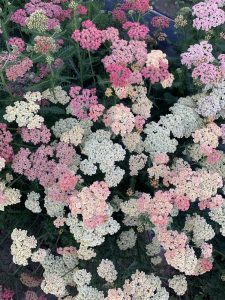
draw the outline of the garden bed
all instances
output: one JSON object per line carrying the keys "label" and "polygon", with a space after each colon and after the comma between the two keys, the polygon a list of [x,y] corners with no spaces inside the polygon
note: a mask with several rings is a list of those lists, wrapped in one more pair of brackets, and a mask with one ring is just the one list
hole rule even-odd
{"label": "garden bed", "polygon": [[225,126],[224,122],[225,88],[225,0],[187,1],[176,17],[177,1],[156,1],[151,3],[147,0],[124,0],[118,1],[84,0],[78,1],[54,0],[7,1],[1,2],[0,22],[0,173],[0,300],[129,300],[133,299],[144,300],[223,300],[225,292],[225,270],[223,266],[225,254],[225,189],[224,185],[225,165]]}

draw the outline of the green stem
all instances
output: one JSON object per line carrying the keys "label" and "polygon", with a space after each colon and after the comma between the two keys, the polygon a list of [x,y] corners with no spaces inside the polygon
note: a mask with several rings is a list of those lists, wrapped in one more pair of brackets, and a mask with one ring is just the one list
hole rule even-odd
{"label": "green stem", "polygon": [[51,75],[51,89],[53,94],[54,100],[56,100],[55,89],[55,79],[53,70],[51,64],[48,66],[50,67]]}
{"label": "green stem", "polygon": [[10,187],[20,179],[23,175],[21,175],[19,176],[8,185],[8,187]]}
{"label": "green stem", "polygon": [[94,71],[93,66],[91,55],[90,51],[88,51],[89,58],[91,69],[93,79],[95,84],[96,84],[95,75]]}
{"label": "green stem", "polygon": [[76,265],[75,267],[71,269],[62,275],[62,279],[64,277],[68,274],[74,271],[77,267]]}
{"label": "green stem", "polygon": [[6,86],[6,82],[4,76],[2,72],[0,72],[0,75],[1,81],[4,87]]}
{"label": "green stem", "polygon": [[150,95],[151,89],[152,86],[150,82],[147,94],[147,97],[151,96]]}
{"label": "green stem", "polygon": [[78,54],[79,62],[80,76],[81,86],[83,87],[84,82],[83,77],[83,64],[80,50],[80,46],[78,44]]}
{"label": "green stem", "polygon": [[225,254],[224,254],[216,249],[213,250],[213,251],[219,254],[224,257],[225,257]]}

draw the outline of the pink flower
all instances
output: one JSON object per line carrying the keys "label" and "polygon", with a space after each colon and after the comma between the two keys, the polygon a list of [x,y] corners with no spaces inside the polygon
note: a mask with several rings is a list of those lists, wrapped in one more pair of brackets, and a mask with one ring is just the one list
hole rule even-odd
{"label": "pink flower", "polygon": [[154,161],[153,159],[154,164],[158,165],[163,164],[167,164],[169,161],[169,156],[167,154],[161,153],[163,154],[155,154],[154,157]]}
{"label": "pink flower", "polygon": [[72,9],[63,9],[59,2],[57,3],[53,1],[49,2],[45,2],[40,0],[36,1],[35,0],[31,0],[31,1],[25,4],[25,9],[27,13],[29,15],[38,10],[40,10],[44,11],[45,15],[50,18],[54,21],[57,21],[58,23],[63,21],[66,19],[70,18]]}
{"label": "pink flower", "polygon": [[17,173],[25,175],[28,179],[32,181],[37,179],[42,186],[46,188],[53,188],[49,192],[49,194],[52,190],[57,192],[58,197],[61,197],[60,200],[64,198],[65,195],[61,196],[61,190],[58,185],[58,181],[64,174],[68,173],[68,168],[67,166],[72,164],[76,153],[73,147],[61,142],[54,147],[41,145],[35,152],[31,152],[30,150],[25,148],[21,148],[18,153],[14,156],[12,166],[13,170]]}
{"label": "pink flower", "polygon": [[211,2],[202,2],[198,3],[192,7],[192,15],[196,17],[193,22],[193,27],[194,27],[199,30],[200,29],[205,30],[203,31],[208,31],[212,28],[214,28],[225,23],[225,13],[223,10],[218,7],[218,3],[210,1]]}
{"label": "pink flower", "polygon": [[150,221],[156,226],[165,226],[167,225],[169,220],[168,218],[170,213],[171,213],[173,206],[171,203],[171,196],[169,192],[156,191],[154,198],[150,198],[147,194],[142,194],[142,196],[138,199],[137,204],[137,205],[139,212],[148,214],[150,218]]}
{"label": "pink flower", "polygon": [[4,300],[12,300],[14,295],[15,295],[15,292],[12,290],[4,288],[3,291],[0,292],[1,299]]}
{"label": "pink flower", "polygon": [[152,84],[154,84],[165,80],[170,77],[169,76],[170,74],[168,70],[168,64],[161,60],[159,62],[159,67],[153,66],[153,65],[146,67],[145,66],[142,70],[142,75],[145,77],[143,78],[149,79]]}
{"label": "pink flower", "polygon": [[75,193],[74,195],[70,197],[70,205],[71,213],[75,215],[80,214],[82,215],[85,226],[91,228],[95,228],[104,223],[108,219],[108,215],[107,211],[108,207],[106,201],[110,194],[108,186],[104,181],[95,181],[92,185],[88,187],[84,187],[79,193]]}
{"label": "pink flower", "polygon": [[127,30],[128,35],[131,39],[138,40],[142,40],[146,38],[148,33],[149,33],[149,29],[144,25],[141,25],[141,24],[137,22],[132,22],[128,21],[123,24],[123,29]]}
{"label": "pink flower", "polygon": [[217,151],[218,150],[213,149],[211,153],[207,156],[207,162],[212,165],[213,164],[214,164],[220,160],[221,158],[221,152]]}
{"label": "pink flower", "polygon": [[212,246],[211,244],[203,243],[201,246],[202,254],[203,258],[207,259],[212,257],[212,249],[213,251]]}
{"label": "pink flower", "polygon": [[170,23],[170,20],[168,18],[160,16],[154,16],[151,21],[151,25],[156,28],[164,29],[169,27]]}
{"label": "pink flower", "polygon": [[219,82],[221,80],[222,74],[220,69],[212,64],[207,63],[203,63],[194,68],[194,69],[192,73],[192,77],[199,80],[204,84],[215,84]]}
{"label": "pink flower", "polygon": [[96,28],[95,24],[89,19],[87,20],[82,22],[82,27],[87,29],[90,28]]}
{"label": "pink flower", "polygon": [[91,51],[98,50],[100,47],[103,41],[103,38],[102,31],[97,29],[93,22],[89,20],[86,21],[81,24],[85,27],[83,30],[75,30],[72,35],[72,39],[74,39],[74,41],[79,42],[81,47],[86,50]]}
{"label": "pink flower", "polygon": [[127,21],[126,13],[121,8],[117,8],[113,10],[112,13],[113,19],[116,21],[120,21],[118,22],[123,23]]}
{"label": "pink flower", "polygon": [[129,108],[120,103],[115,106],[113,106],[107,110],[106,115],[105,113],[103,123],[104,121],[105,125],[110,127],[113,132],[117,135],[119,134],[123,136],[132,131],[135,125],[135,120],[134,116]]}
{"label": "pink flower", "polygon": [[200,201],[198,204],[200,210],[203,210],[207,208],[212,209],[219,208],[221,207],[223,203],[223,199],[221,195],[217,195],[213,197],[211,197],[211,198]]}
{"label": "pink flower", "polygon": [[19,63],[12,65],[6,69],[6,75],[8,79],[12,81],[16,81],[19,77],[23,77],[31,68],[33,66],[33,62],[28,57],[24,57]]}
{"label": "pink flower", "polygon": [[204,258],[200,260],[200,265],[204,272],[204,273],[207,272],[208,272],[212,269],[213,265],[211,260],[207,258]]}
{"label": "pink flower", "polygon": [[125,10],[129,11],[130,10],[144,14],[144,13],[148,12],[150,7],[149,0],[131,0],[133,1],[128,0],[124,0],[124,2],[121,6],[122,9]]}
{"label": "pink flower", "polygon": [[111,84],[115,87],[122,87],[126,86],[130,84],[131,78],[132,73],[130,69],[126,67],[115,64],[113,64],[106,68],[107,72],[109,72],[110,76],[110,80]]}
{"label": "pink flower", "polygon": [[40,143],[45,143],[45,144],[49,143],[51,137],[51,133],[49,129],[43,124],[42,125],[40,129],[29,129],[25,127],[21,128],[21,129],[20,133],[23,140],[28,143],[30,142],[36,145]]}
{"label": "pink flower", "polygon": [[166,251],[166,253],[165,255],[168,260],[176,253],[178,253],[184,251],[186,246],[187,241],[187,237],[185,233],[179,233],[176,231],[163,229],[159,231],[159,233],[158,237],[161,244]]}
{"label": "pink flower", "polygon": [[190,205],[190,199],[186,196],[182,195],[184,196],[175,195],[175,198],[174,196],[173,200],[178,209],[182,211],[187,211],[189,209]]}
{"label": "pink flower", "polygon": [[146,120],[143,116],[137,115],[135,117],[135,129],[136,127],[137,131],[142,132],[144,128],[145,122],[146,124]]}
{"label": "pink flower", "polygon": [[14,38],[11,38],[8,40],[8,44],[11,46],[16,46],[20,52],[23,52],[25,49],[25,43],[21,38],[13,37]]}
{"label": "pink flower", "polygon": [[108,41],[112,42],[110,43],[116,43],[114,42],[119,41],[119,30],[116,28],[112,27],[108,27],[107,29],[102,31],[102,36],[103,42]]}
{"label": "pink flower", "polygon": [[199,44],[191,45],[185,53],[181,54],[181,62],[182,64],[187,66],[188,70],[189,69],[193,66],[192,65],[196,67],[197,66],[203,63],[210,63],[214,61],[214,56],[213,58],[212,52],[213,48],[211,44],[208,43],[208,41],[203,41]]}
{"label": "pink flower", "polygon": [[59,20],[55,18],[50,19],[49,17],[47,24],[47,28],[49,32],[50,31],[54,29],[54,28],[59,26],[60,24]]}
{"label": "pink flower", "polygon": [[7,130],[7,125],[4,123],[0,123],[0,157],[4,158],[7,162],[8,161],[12,160],[13,156],[13,149],[10,145],[10,141],[11,143],[13,139],[11,132]]}
{"label": "pink flower", "polygon": [[132,40],[128,42],[129,41],[118,39],[111,41],[113,42],[111,47],[112,51],[111,55],[105,56],[102,60],[103,63],[106,69],[112,65],[116,64],[125,67],[127,67],[134,64],[141,68],[145,65],[147,57],[147,47],[146,42],[142,41],[138,41]]}
{"label": "pink flower", "polygon": [[66,172],[68,173],[64,173],[59,179],[59,184],[60,188],[62,191],[73,190],[75,187],[78,181],[78,177],[74,175],[70,172]]}
{"label": "pink flower", "polygon": [[75,254],[77,253],[77,249],[75,247],[71,246],[69,247],[65,247],[63,248],[59,247],[61,248],[57,248],[57,253],[61,255],[66,254]]}
{"label": "pink flower", "polygon": [[92,105],[90,108],[89,115],[90,120],[91,120],[95,122],[99,119],[100,116],[102,116],[105,109],[105,107],[101,104],[94,104],[96,105]]}
{"label": "pink flower", "polygon": [[[98,104],[96,93],[96,89],[95,88],[91,89],[83,89],[79,86],[78,86],[70,88],[70,93],[69,93],[72,98],[72,99],[69,105],[73,115],[80,119],[85,120],[93,118],[96,118],[97,116],[98,115],[94,116],[94,109],[96,109],[95,113],[99,115],[101,111],[104,108],[98,106],[96,107]],[[92,109],[91,111],[91,107],[93,107]]]}
{"label": "pink flower", "polygon": [[19,9],[15,11],[12,15],[10,19],[12,21],[15,23],[16,23],[22,26],[26,26],[26,22],[27,16],[26,11],[23,9]]}
{"label": "pink flower", "polygon": [[63,226],[65,222],[65,218],[61,217],[57,217],[53,222],[54,226],[57,228],[59,228]]}
{"label": "pink flower", "polygon": [[81,15],[87,15],[88,11],[86,7],[80,4],[78,4],[76,8],[76,14]]}

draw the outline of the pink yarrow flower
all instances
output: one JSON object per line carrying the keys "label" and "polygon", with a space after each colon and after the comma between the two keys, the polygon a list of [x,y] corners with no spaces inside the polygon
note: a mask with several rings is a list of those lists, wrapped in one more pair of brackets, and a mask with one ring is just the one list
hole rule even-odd
{"label": "pink yarrow flower", "polygon": [[22,77],[32,68],[33,64],[32,60],[27,57],[24,57],[19,63],[12,65],[6,69],[6,74],[7,78],[11,81],[15,81],[20,77]]}
{"label": "pink yarrow flower", "polygon": [[144,40],[147,36],[149,32],[149,30],[145,25],[141,25],[141,24],[137,22],[132,22],[128,21],[123,24],[123,29],[127,30],[127,33],[130,38],[136,40]]}
{"label": "pink yarrow flower", "polygon": [[91,89],[83,89],[79,86],[77,86],[71,88],[69,93],[72,99],[69,105],[69,109],[70,108],[73,115],[82,120],[93,119],[94,121],[98,115],[98,117],[102,114],[103,110],[103,107],[98,105],[97,97],[96,94],[96,90],[95,88]]}
{"label": "pink yarrow flower", "polygon": [[80,30],[75,30],[72,35],[72,39],[77,42],[79,42],[80,46],[84,49],[88,50],[89,51],[94,51],[98,50],[103,42],[103,36],[102,31],[97,29],[93,22],[90,20],[88,20],[82,23],[84,29]]}

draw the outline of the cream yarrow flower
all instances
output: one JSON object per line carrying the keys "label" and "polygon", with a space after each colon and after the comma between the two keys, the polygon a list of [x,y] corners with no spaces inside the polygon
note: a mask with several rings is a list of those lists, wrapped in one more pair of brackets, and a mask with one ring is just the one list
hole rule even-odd
{"label": "cream yarrow flower", "polygon": [[173,289],[175,293],[179,296],[181,296],[185,294],[187,290],[187,284],[186,277],[183,275],[174,275],[173,278],[168,280],[169,286],[172,290]]}
{"label": "cream yarrow flower", "polygon": [[27,127],[28,129],[41,128],[42,125],[45,119],[37,114],[40,108],[40,106],[37,102],[41,100],[41,94],[38,92],[28,92],[28,93],[23,96],[27,100],[25,101],[16,101],[13,106],[7,106],[6,109],[6,114],[2,117],[7,121],[11,123],[11,122],[16,121],[19,127]]}
{"label": "cream yarrow flower", "polygon": [[110,283],[114,282],[117,278],[117,274],[118,274],[112,261],[111,261],[107,259],[102,259],[102,260],[98,267],[97,268],[97,272],[100,277],[104,279],[108,282]]}
{"label": "cream yarrow flower", "polygon": [[136,243],[137,237],[137,236],[132,228],[128,231],[124,231],[122,232],[117,240],[117,244],[121,251],[122,249],[123,251],[134,247]]}
{"label": "cream yarrow flower", "polygon": [[13,257],[13,262],[16,264],[25,266],[28,265],[28,258],[30,258],[32,254],[31,248],[32,249],[36,248],[37,244],[37,241],[34,236],[27,236],[27,232],[28,231],[15,228],[12,233],[11,236],[13,242],[11,246],[11,253]]}

